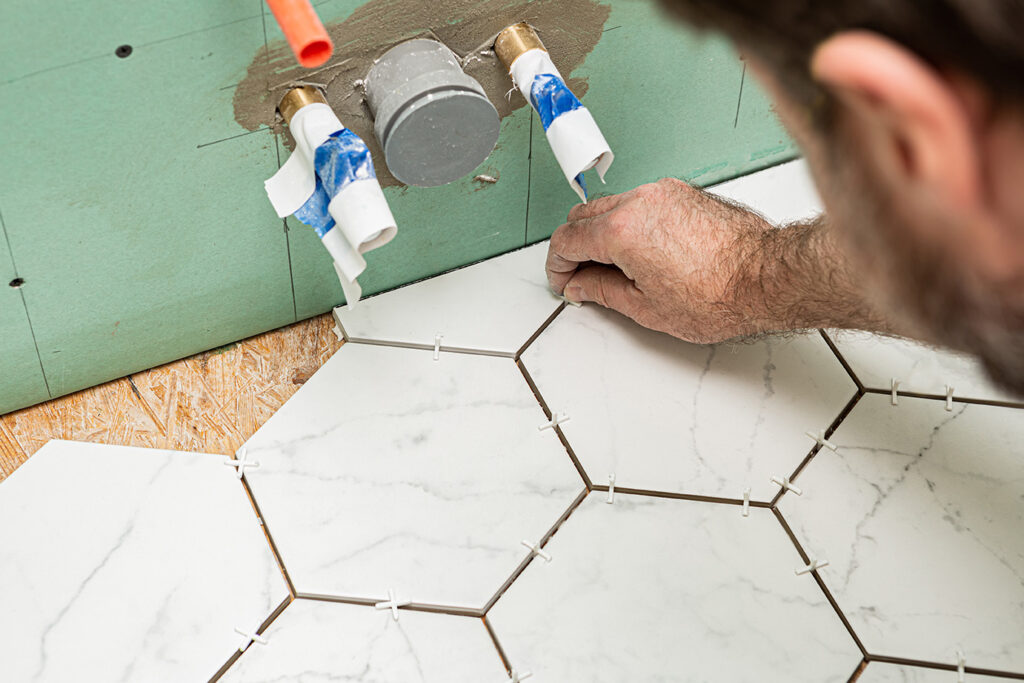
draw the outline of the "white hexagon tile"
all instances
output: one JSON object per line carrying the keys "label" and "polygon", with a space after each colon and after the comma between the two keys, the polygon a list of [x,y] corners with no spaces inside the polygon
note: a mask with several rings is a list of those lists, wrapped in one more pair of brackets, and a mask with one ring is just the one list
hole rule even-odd
{"label": "white hexagon tile", "polygon": [[796,575],[804,563],[771,510],[754,508],[746,518],[738,506],[617,494],[610,505],[604,492],[592,492],[545,546],[551,562],[534,561],[489,611],[489,620],[511,666],[533,675],[531,682],[713,681],[846,682],[861,660],[860,650],[810,575]]}
{"label": "white hexagon tile", "polygon": [[913,393],[944,397],[951,388],[953,398],[966,398],[1020,404],[1024,405],[1022,398],[1008,393],[993,384],[979,362],[968,355],[900,338],[884,337],[862,332],[829,330],[828,334],[857,377],[865,387],[879,391],[891,391],[893,379],[898,382],[897,392]]}
{"label": "white hexagon tile", "polygon": [[335,310],[335,316],[347,339],[358,341],[367,341],[432,349],[438,337],[441,348],[474,350],[513,356],[564,302],[548,288],[544,267],[548,243],[542,243],[364,300],[353,311],[341,306]]}
{"label": "white hexagon tile", "polygon": [[551,411],[570,418],[559,426],[594,484],[605,484],[612,473],[619,487],[739,499],[748,487],[754,500],[770,501],[779,488],[770,479],[789,477],[816,444],[808,435],[828,429],[856,393],[856,386],[818,333],[729,345],[697,346],[642,328],[620,314],[589,304],[579,308],[567,307],[524,352],[522,361]]}
{"label": "white hexagon tile", "polygon": [[60,441],[51,441],[0,485],[0,585],[4,594],[0,611],[0,678],[6,681],[202,681],[212,677],[240,644],[235,629],[254,630],[288,595],[288,589],[243,488],[221,457]]}
{"label": "white hexagon tile", "polygon": [[773,223],[782,224],[810,219],[822,213],[824,209],[805,161],[799,159],[707,188],[710,193],[753,208]]}
{"label": "white hexagon tile", "polygon": [[298,599],[291,603],[263,634],[265,643],[252,645],[220,680],[226,682],[267,683],[285,681],[375,681],[390,683],[508,683],[508,678],[494,644],[481,619],[403,610],[398,618],[370,607]]}
{"label": "white hexagon tile", "polygon": [[866,395],[830,439],[838,450],[821,450],[805,468],[798,481],[802,496],[784,495],[779,507],[808,554],[831,562],[820,574],[871,654],[944,663],[956,662],[959,650],[970,666],[1024,674],[1024,410],[983,405],[956,404],[948,412],[944,401],[900,397],[895,407],[887,395]]}
{"label": "white hexagon tile", "polygon": [[521,542],[537,543],[583,490],[583,482],[553,430],[539,428],[548,420],[512,359],[444,352],[434,362],[432,351],[346,343],[246,444],[248,455],[262,464],[246,476],[298,593],[382,599],[390,588],[403,600],[476,609],[481,609],[530,552]]}

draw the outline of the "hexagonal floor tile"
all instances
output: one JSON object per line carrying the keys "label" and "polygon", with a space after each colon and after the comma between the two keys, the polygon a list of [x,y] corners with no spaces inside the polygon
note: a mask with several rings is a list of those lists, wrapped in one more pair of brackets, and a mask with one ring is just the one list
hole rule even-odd
{"label": "hexagonal floor tile", "polygon": [[266,643],[251,646],[220,680],[227,682],[244,681],[251,683],[278,681],[370,681],[440,683],[464,682],[483,683],[508,683],[508,678],[494,644],[481,619],[403,610],[397,622],[389,612],[377,611],[370,607],[298,599],[290,604],[263,634]]}
{"label": "hexagonal floor tile", "polygon": [[779,489],[769,479],[789,476],[815,444],[806,434],[829,427],[856,393],[856,387],[818,334],[768,339],[749,344],[696,346],[644,329],[620,315],[591,304],[566,308],[523,354],[523,362],[549,408],[570,418],[560,427],[594,484],[604,484],[613,472],[618,487],[739,498],[748,486],[755,500],[770,500]]}
{"label": "hexagonal floor tile", "polygon": [[[914,667],[885,663],[871,662],[856,681],[856,683],[956,683],[958,679],[956,671],[929,668]],[[1007,679],[970,673],[964,676],[964,681],[970,683],[996,683]]]}
{"label": "hexagonal floor tile", "polygon": [[959,649],[972,666],[1024,673],[1024,447],[1024,410],[958,403],[950,413],[943,401],[902,397],[894,407],[886,395],[866,395],[832,436],[837,452],[821,451],[799,476],[802,497],[784,496],[779,507],[808,553],[831,562],[821,575],[870,653],[942,663],[954,662]]}
{"label": "hexagonal floor tile", "polygon": [[335,316],[348,339],[433,349],[436,336],[441,335],[441,347],[448,349],[469,349],[507,355],[514,355],[542,325],[564,302],[548,289],[544,266],[549,245],[545,242],[364,300],[353,311],[341,306],[335,310]]}
{"label": "hexagonal floor tile", "polygon": [[899,391],[945,397],[948,387],[953,387],[955,397],[1019,403],[1024,405],[1024,398],[1004,391],[994,385],[979,362],[969,355],[933,347],[906,339],[880,336],[863,332],[830,330],[828,334],[861,383],[870,389],[890,392],[893,378],[900,382]]}
{"label": "hexagonal floor tile", "polygon": [[822,213],[824,208],[804,159],[798,159],[707,188],[711,193],[751,207],[775,224],[783,224],[812,218]]}
{"label": "hexagonal floor tile", "polygon": [[389,588],[402,600],[481,609],[530,552],[520,542],[540,540],[582,490],[584,484],[553,431],[539,429],[546,417],[514,362],[509,359],[444,352],[436,363],[431,351],[346,343],[246,444],[247,454],[262,466],[246,475],[298,592],[383,600]]}
{"label": "hexagonal floor tile", "polygon": [[220,457],[52,440],[0,486],[0,584],[3,588],[3,607],[0,611],[0,657],[5,681],[131,680],[136,681],[200,681],[212,677],[239,645],[235,628],[254,629],[288,596],[287,587],[243,487]]}
{"label": "hexagonal floor tile", "polygon": [[713,681],[846,682],[862,655],[811,576],[793,573],[804,563],[771,511],[754,508],[746,518],[736,506],[617,494],[611,506],[603,493],[591,493],[546,545],[551,562],[534,561],[493,607],[488,617],[512,667],[534,674],[530,682]]}

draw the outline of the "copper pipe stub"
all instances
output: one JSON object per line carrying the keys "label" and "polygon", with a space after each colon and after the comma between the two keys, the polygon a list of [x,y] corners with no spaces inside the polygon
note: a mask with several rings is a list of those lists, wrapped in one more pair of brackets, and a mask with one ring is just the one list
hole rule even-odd
{"label": "copper pipe stub", "polygon": [[494,48],[497,55],[506,68],[511,69],[511,65],[521,55],[530,50],[537,49],[547,51],[536,32],[529,24],[523,22],[505,28],[497,37]]}
{"label": "copper pipe stub", "polygon": [[326,99],[320,90],[312,86],[301,86],[289,90],[282,99],[278,107],[279,112],[288,124],[298,110],[310,104],[319,103],[327,103]]}

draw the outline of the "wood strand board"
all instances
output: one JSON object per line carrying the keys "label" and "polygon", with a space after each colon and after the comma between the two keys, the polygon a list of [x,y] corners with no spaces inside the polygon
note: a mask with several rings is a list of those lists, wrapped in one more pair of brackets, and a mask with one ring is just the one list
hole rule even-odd
{"label": "wood strand board", "polygon": [[121,445],[228,454],[232,453],[253,433],[342,345],[333,332],[334,318],[327,314],[212,351],[0,417],[0,482],[51,439],[65,439]]}

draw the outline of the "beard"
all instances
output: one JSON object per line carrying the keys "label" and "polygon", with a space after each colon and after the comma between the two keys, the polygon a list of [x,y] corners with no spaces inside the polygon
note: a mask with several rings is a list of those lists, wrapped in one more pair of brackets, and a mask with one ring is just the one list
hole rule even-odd
{"label": "beard", "polygon": [[824,159],[833,187],[824,188],[830,196],[829,208],[842,231],[854,267],[862,275],[873,301],[899,329],[906,329],[924,340],[973,354],[981,361],[993,382],[1005,390],[1024,396],[1024,272],[1009,281],[990,281],[974,270],[955,250],[935,241],[924,240],[907,225],[928,225],[930,235],[970,234],[971,224],[960,224],[938,206],[922,215],[908,215],[898,188],[887,186],[868,171],[869,164],[858,163],[859,150],[834,135]]}

